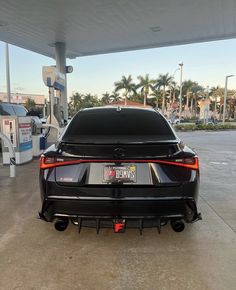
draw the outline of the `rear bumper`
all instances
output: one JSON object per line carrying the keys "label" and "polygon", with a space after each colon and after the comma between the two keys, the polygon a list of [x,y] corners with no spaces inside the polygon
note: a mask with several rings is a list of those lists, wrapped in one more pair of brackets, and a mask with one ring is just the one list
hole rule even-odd
{"label": "rear bumper", "polygon": [[51,196],[44,199],[41,212],[39,214],[40,218],[51,223],[55,218],[68,218],[74,220],[81,218],[90,220],[91,219],[109,220],[123,218],[127,220],[154,220],[167,221],[171,219],[183,219],[187,222],[193,222],[201,218],[197,210],[196,202],[193,198],[187,197],[138,197],[115,198],[103,197],[89,197],[59,196]]}

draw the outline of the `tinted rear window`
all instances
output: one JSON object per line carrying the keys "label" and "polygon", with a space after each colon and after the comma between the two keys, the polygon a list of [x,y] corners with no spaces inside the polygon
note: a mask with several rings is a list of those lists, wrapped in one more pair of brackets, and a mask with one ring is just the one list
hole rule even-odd
{"label": "tinted rear window", "polygon": [[13,107],[16,115],[19,116],[26,116],[27,112],[27,110],[22,106],[17,106],[17,105]]}
{"label": "tinted rear window", "polygon": [[24,107],[20,105],[10,104],[6,104],[2,103],[1,105],[0,103],[0,115],[11,115],[22,116],[26,116],[27,112],[27,111]]}
{"label": "tinted rear window", "polygon": [[108,109],[96,109],[81,111],[74,117],[64,135],[62,140],[69,141],[73,141],[78,139],[91,138],[98,138],[123,136],[127,139],[140,138],[144,140],[151,137],[155,139],[176,139],[166,120],[158,113],[154,111],[126,108],[122,108],[120,112],[115,108],[110,108]]}
{"label": "tinted rear window", "polygon": [[6,104],[0,104],[0,114],[3,115],[15,115],[15,113],[12,107],[12,105]]}

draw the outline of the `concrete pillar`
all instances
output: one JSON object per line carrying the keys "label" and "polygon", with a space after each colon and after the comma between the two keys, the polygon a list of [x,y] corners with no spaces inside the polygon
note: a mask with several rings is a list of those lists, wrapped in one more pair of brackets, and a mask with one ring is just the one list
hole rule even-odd
{"label": "concrete pillar", "polygon": [[68,108],[67,93],[67,89],[66,70],[66,47],[65,43],[61,42],[56,42],[55,45],[55,51],[56,67],[58,71],[64,74],[65,74],[65,89],[61,92],[60,101],[60,105],[63,107],[64,117],[65,120],[68,120]]}

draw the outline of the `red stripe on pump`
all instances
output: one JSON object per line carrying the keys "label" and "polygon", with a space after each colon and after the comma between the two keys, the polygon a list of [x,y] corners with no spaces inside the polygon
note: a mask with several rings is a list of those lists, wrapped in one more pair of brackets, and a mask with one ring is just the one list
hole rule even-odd
{"label": "red stripe on pump", "polygon": [[[173,160],[174,159],[170,160],[148,159],[134,159],[124,160],[118,159],[120,160],[108,159],[81,159],[62,161],[58,161],[57,162],[57,157],[49,157],[41,156],[40,161],[40,168],[43,169],[51,168],[60,166],[77,164],[82,163],[156,163],[170,165],[184,167],[196,170],[200,169],[199,168],[199,161],[197,156],[193,157],[179,159]],[[63,158],[58,158],[58,159],[62,159]],[[46,162],[49,161],[48,163]]]}

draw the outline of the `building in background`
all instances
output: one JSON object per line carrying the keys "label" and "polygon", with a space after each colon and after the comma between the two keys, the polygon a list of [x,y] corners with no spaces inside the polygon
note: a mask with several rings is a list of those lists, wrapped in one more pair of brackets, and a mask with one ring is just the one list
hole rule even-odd
{"label": "building in background", "polygon": [[[144,106],[144,105],[145,104],[136,102],[128,100],[127,101],[127,106],[142,107],[151,108],[153,108],[149,105]],[[120,106],[118,105],[123,106],[125,105],[125,100],[120,100],[122,101],[117,101],[115,102],[109,103],[109,105]]]}
{"label": "building in background", "polygon": [[[29,99],[34,100],[35,103],[37,108],[43,109],[45,105],[45,101],[46,99],[44,95],[32,94],[13,93],[12,93],[11,94],[11,103],[19,104],[23,105],[26,104],[27,100]],[[0,102],[8,102],[7,93],[1,92],[0,93]]]}

